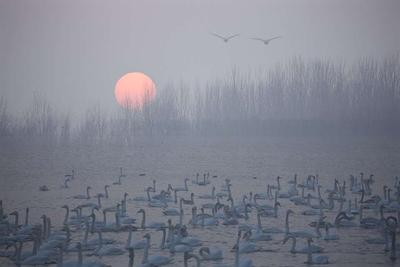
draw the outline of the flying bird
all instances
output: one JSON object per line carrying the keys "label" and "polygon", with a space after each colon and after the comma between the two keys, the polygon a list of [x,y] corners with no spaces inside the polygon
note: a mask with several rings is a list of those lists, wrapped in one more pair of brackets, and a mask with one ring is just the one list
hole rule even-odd
{"label": "flying bird", "polygon": [[263,42],[265,45],[268,45],[270,41],[274,40],[275,39],[282,38],[282,36],[278,36],[271,38],[267,39],[259,38],[249,38],[251,39]]}
{"label": "flying bird", "polygon": [[241,34],[236,34],[226,37],[220,35],[216,33],[210,33],[213,35],[221,39],[226,43],[227,42],[231,39],[236,37],[240,35]]}

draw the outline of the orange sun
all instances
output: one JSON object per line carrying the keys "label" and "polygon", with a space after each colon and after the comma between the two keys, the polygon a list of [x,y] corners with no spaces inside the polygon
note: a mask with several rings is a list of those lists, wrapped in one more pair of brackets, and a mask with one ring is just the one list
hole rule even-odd
{"label": "orange sun", "polygon": [[116,99],[119,105],[123,107],[130,108],[141,109],[145,103],[147,103],[153,100],[155,96],[155,85],[153,81],[149,77],[143,73],[139,72],[132,72],[124,75],[118,80],[115,86],[115,91],[114,91]]}

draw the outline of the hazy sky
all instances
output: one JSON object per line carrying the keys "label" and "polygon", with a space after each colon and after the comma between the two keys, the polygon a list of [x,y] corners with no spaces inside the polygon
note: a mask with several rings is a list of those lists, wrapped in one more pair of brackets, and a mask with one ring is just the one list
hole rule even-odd
{"label": "hazy sky", "polygon": [[[324,58],[344,60],[367,56],[382,57],[400,51],[400,0],[334,0],[330,1],[318,0],[237,1],[215,0],[204,0],[192,1],[186,0],[102,1],[98,0],[70,1],[39,0],[35,1],[0,0],[0,95],[6,96],[11,111],[21,111],[30,101],[34,91],[43,92],[49,101],[61,110],[77,114],[98,102],[106,109],[116,108],[113,92],[115,83],[125,72],[142,71],[151,76],[159,88],[169,81],[178,82],[182,80],[191,83],[195,81],[206,81],[223,76],[235,65],[244,70],[264,68],[298,55],[308,58]],[[273,41],[267,46],[247,38],[256,36],[269,37],[282,34],[284,38]],[[240,33],[240,37],[226,44],[212,36],[209,32],[216,32],[225,35]]]}

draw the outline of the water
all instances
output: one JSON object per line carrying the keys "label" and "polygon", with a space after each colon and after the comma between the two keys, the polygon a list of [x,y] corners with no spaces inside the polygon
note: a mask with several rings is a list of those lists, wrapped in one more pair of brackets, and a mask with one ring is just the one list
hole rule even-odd
{"label": "water", "polygon": [[[2,144],[0,155],[0,174],[1,180],[0,197],[7,212],[19,210],[21,223],[24,218],[24,208],[30,207],[31,213],[30,222],[40,222],[40,217],[43,213],[51,217],[54,228],[59,228],[64,217],[63,203],[73,206],[86,202],[67,198],[77,194],[84,194],[87,184],[93,188],[92,195],[102,191],[105,184],[111,184],[118,179],[119,168],[123,167],[127,175],[120,185],[113,185],[110,190],[110,199],[101,201],[104,207],[111,206],[122,199],[124,192],[128,192],[130,197],[145,195],[144,188],[152,185],[152,180],[157,179],[157,190],[166,189],[168,184],[182,188],[184,178],[196,179],[194,174],[208,172],[219,177],[211,179],[212,185],[201,187],[193,185],[189,181],[189,190],[197,194],[210,193],[213,184],[219,192],[225,178],[231,179],[233,184],[233,195],[237,204],[240,200],[243,194],[266,192],[266,183],[275,184],[276,175],[283,177],[283,192],[286,188],[286,183],[296,172],[301,180],[309,174],[318,173],[324,189],[333,187],[333,179],[348,180],[349,174],[358,175],[360,171],[375,175],[374,193],[382,194],[382,185],[394,186],[394,176],[400,175],[400,141],[389,138],[296,138],[236,138],[232,137],[220,138],[214,137],[205,138],[170,137],[157,139],[149,139],[131,147],[117,146],[73,146],[61,148],[31,147],[26,145]],[[315,244],[323,246],[331,262],[330,266],[395,266],[384,251],[382,245],[370,245],[365,242],[366,238],[379,237],[377,230],[367,230],[357,227],[336,230],[340,237],[338,241],[315,240]],[[259,245],[275,252],[259,252],[243,256],[252,259],[255,266],[294,266],[305,265],[306,255],[289,253],[290,244],[282,244],[283,235],[273,235],[273,241],[258,242]],[[189,227],[189,233],[198,237],[203,241],[203,245],[214,244],[224,249],[224,263],[234,263],[234,253],[229,252],[234,243],[237,235],[237,226],[219,226],[215,227],[195,228]],[[263,226],[276,226],[284,228],[285,212],[289,207],[297,213],[291,217],[290,226],[297,229],[311,229],[307,223],[316,220],[316,216],[304,216],[300,214],[305,207],[294,206],[289,200],[281,199],[278,219],[262,218]],[[148,222],[154,221],[165,222],[168,217],[162,215],[160,208],[150,208],[142,202],[130,202],[127,207],[129,216],[140,218],[136,213],[139,208],[146,206]],[[100,260],[115,267],[128,265],[128,255],[104,257]],[[152,236],[152,248],[150,254],[157,253],[169,255],[168,251],[161,251],[157,248],[161,238],[161,232],[149,231]],[[70,173],[71,169],[76,169],[76,179],[70,183],[70,189],[62,189],[64,174]],[[128,233],[111,233],[104,235],[118,240],[124,245]],[[174,261],[170,266],[183,266],[183,255],[177,254]],[[327,220],[332,222],[337,212],[337,206],[334,211],[326,212]],[[191,206],[185,206],[184,223],[190,219]],[[138,250],[135,254],[135,266],[141,262],[143,252]],[[256,224],[256,217],[254,211],[249,221],[241,220],[241,223]],[[47,192],[38,192],[39,185],[46,185],[51,189]],[[8,261],[0,257],[0,266],[14,266]],[[134,238],[141,238],[146,231],[134,232]],[[67,260],[76,258],[76,254],[70,253],[63,257]],[[74,242],[80,239],[82,233],[73,233]],[[211,201],[195,199],[196,206]],[[188,199],[191,192],[178,194]],[[211,262],[203,262],[201,266],[212,266]],[[365,215],[376,216],[373,212],[367,211]],[[178,223],[178,217],[172,217],[174,222]],[[298,240],[298,245],[304,245],[304,241]],[[146,176],[138,175],[146,172]]]}

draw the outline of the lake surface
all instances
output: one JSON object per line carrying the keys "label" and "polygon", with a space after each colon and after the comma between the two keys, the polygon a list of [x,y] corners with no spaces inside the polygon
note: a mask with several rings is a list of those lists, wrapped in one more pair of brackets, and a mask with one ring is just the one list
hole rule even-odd
{"label": "lake surface", "polygon": [[[122,185],[113,185],[110,189],[110,199],[102,201],[104,206],[111,206],[122,199],[125,191],[130,197],[145,196],[144,188],[152,185],[152,179],[157,180],[157,190],[166,189],[168,184],[183,188],[184,177],[195,179],[195,174],[209,172],[218,178],[210,178],[211,185],[202,187],[189,183],[189,192],[178,195],[188,199],[193,191],[196,195],[210,193],[213,184],[219,192],[227,177],[232,181],[232,193],[236,203],[240,202],[244,194],[266,192],[266,184],[275,184],[276,176],[281,175],[283,191],[287,188],[287,182],[297,173],[301,182],[310,174],[319,174],[323,195],[326,200],[325,188],[333,188],[334,178],[348,182],[350,174],[358,175],[362,172],[376,175],[372,193],[382,195],[382,185],[394,186],[394,177],[400,175],[400,139],[384,137],[380,138],[352,137],[343,138],[327,137],[278,138],[244,137],[169,137],[147,139],[132,146],[114,146],[108,145],[55,147],[2,144],[0,155],[0,198],[7,213],[16,210],[20,212],[20,223],[24,222],[24,209],[29,206],[31,211],[30,223],[40,222],[41,214],[49,216],[55,229],[61,228],[65,210],[60,207],[66,203],[72,207],[88,201],[69,199],[72,195],[85,194],[85,188],[89,185],[93,188],[92,195],[104,191],[103,187],[116,181],[122,166],[127,177],[122,180]],[[379,231],[356,227],[337,229],[340,239],[335,241],[314,240],[317,245],[323,246],[332,266],[396,266],[384,251],[382,245],[372,245],[365,242],[367,238],[380,237]],[[255,266],[305,266],[306,255],[289,253],[290,244],[282,245],[283,235],[273,235],[273,241],[257,242],[260,246],[274,252],[258,252],[243,256],[252,259]],[[230,252],[237,235],[237,226],[219,226],[213,227],[189,227],[189,233],[201,239],[204,245],[216,245],[224,250],[224,263],[234,263],[234,253]],[[290,208],[295,211],[290,223],[291,227],[298,229],[311,229],[308,225],[317,216],[304,216],[300,214],[306,207],[296,206],[286,199],[280,199],[281,206],[278,218],[262,218],[263,226],[275,226],[284,228],[286,210]],[[140,218],[136,213],[140,207],[146,207],[148,221],[166,222],[168,218],[162,214],[162,208],[149,208],[145,202],[129,202],[127,207],[129,216]],[[134,239],[142,238],[145,232],[151,232],[152,248],[149,254],[158,253],[169,255],[167,250],[161,251],[157,248],[161,238],[161,232],[151,231],[139,231],[134,233]],[[128,265],[128,256],[126,255],[103,257],[101,261],[116,267]],[[73,168],[76,172],[76,178],[70,184],[70,189],[61,189],[65,174],[70,173]],[[128,233],[112,233],[104,235],[118,240],[124,245]],[[333,222],[338,210],[337,206],[333,211],[326,211],[327,221]],[[183,266],[183,255],[175,254],[173,266]],[[185,206],[184,224],[190,220],[191,206]],[[253,211],[248,222],[242,219],[239,223],[256,224],[256,215]],[[143,251],[136,251],[135,265],[141,262]],[[0,258],[0,266],[15,266],[4,258]],[[41,185],[47,185],[51,191],[41,192],[37,189]],[[82,233],[73,233],[73,240],[77,241],[82,237]],[[76,259],[76,253],[68,253],[64,259]],[[197,206],[211,201],[195,199]],[[379,216],[371,211],[365,211],[367,216]],[[212,262],[203,262],[201,266],[214,266]],[[298,240],[298,246],[306,244],[304,240]],[[171,217],[174,223],[178,223],[178,217]],[[353,199],[358,196],[348,193],[349,198]],[[172,202],[169,207],[178,207]],[[272,201],[259,201],[264,204]],[[146,176],[138,175],[146,172]]]}

